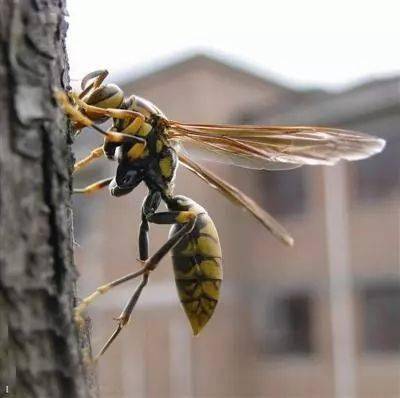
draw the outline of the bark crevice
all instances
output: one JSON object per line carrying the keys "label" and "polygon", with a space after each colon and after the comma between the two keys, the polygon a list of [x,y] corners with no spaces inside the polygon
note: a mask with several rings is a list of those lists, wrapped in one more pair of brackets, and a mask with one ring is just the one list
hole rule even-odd
{"label": "bark crevice", "polygon": [[9,397],[92,397],[96,393],[93,378],[83,364],[82,347],[88,345],[87,335],[79,336],[73,320],[74,288],[77,273],[73,262],[72,241],[71,174],[73,159],[70,149],[71,138],[67,120],[57,106],[53,97],[54,88],[68,88],[68,68],[65,49],[65,37],[67,24],[64,20],[66,0],[0,0],[0,178],[0,310],[0,397],[8,386]]}

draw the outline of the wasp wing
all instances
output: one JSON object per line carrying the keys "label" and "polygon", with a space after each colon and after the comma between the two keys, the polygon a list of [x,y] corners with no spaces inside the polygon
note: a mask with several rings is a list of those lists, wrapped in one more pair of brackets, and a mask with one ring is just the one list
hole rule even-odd
{"label": "wasp wing", "polygon": [[253,200],[234,186],[217,176],[212,172],[204,168],[192,160],[181,153],[179,153],[179,160],[184,166],[221,193],[227,198],[235,204],[244,208],[248,211],[265,227],[276,237],[289,246],[293,245],[293,239],[283,226],[282,226],[269,214],[265,211]]}
{"label": "wasp wing", "polygon": [[169,120],[168,131],[169,138],[178,140],[182,146],[189,154],[194,153],[196,157],[237,165],[242,167],[271,170],[295,168],[305,164],[312,165],[332,165],[341,160],[359,160],[381,152],[385,145],[385,140],[354,131],[322,127],[290,126],[215,125],[197,124],[185,124]]}
{"label": "wasp wing", "polygon": [[291,170],[302,166],[301,164],[277,162],[277,161],[268,160],[264,157],[256,156],[245,153],[238,153],[238,150],[228,145],[228,149],[222,146],[216,146],[209,142],[205,142],[199,138],[191,138],[187,137],[180,144],[179,149],[187,154],[190,158],[238,166],[240,167],[259,170]]}

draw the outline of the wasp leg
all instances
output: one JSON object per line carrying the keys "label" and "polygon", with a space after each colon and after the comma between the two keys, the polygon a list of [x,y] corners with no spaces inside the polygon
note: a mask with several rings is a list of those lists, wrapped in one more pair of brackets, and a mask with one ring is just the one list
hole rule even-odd
{"label": "wasp leg", "polygon": [[[155,191],[149,193],[144,202],[142,208],[142,220],[146,221],[140,226],[139,241],[140,260],[143,264],[148,257],[148,232],[149,228],[146,218],[145,220],[146,215],[154,213],[159,206],[161,199],[161,195]],[[148,270],[145,266],[138,271],[131,273],[99,287],[91,294],[82,300],[79,305],[75,309],[75,321],[79,324],[83,322],[82,313],[97,297],[106,293],[112,288],[137,277],[144,274]]]}
{"label": "wasp leg", "polygon": [[[135,135],[141,130],[144,125],[142,119],[136,117],[125,129],[120,132],[121,134]],[[109,159],[114,159],[115,153],[116,148],[121,144],[111,141],[106,137],[105,138],[103,148],[104,152]],[[146,147],[147,146],[141,143],[137,143],[129,150],[128,155],[131,160],[139,158],[143,153]]]}
{"label": "wasp leg", "polygon": [[114,159],[114,156],[116,148],[125,142],[134,144],[128,153],[128,157],[133,160],[139,158],[145,150],[147,146],[147,142],[145,138],[133,135],[143,126],[143,120],[137,117],[121,132],[113,131],[111,130],[105,131],[93,124],[91,126],[98,132],[105,136],[104,143],[102,147],[95,148],[90,154],[90,155],[83,159],[75,165],[74,172],[84,167],[96,159],[106,154],[109,159]]}
{"label": "wasp leg", "polygon": [[[128,322],[130,317],[125,321],[120,316],[118,319],[118,326],[99,352],[94,358],[94,362],[97,362],[100,357],[109,347],[119,334],[123,328]],[[129,302],[133,308],[138,300],[143,289],[147,284],[149,277],[149,270],[143,274],[143,278]]]}
{"label": "wasp leg", "polygon": [[182,223],[183,227],[170,237],[166,243],[152,256],[148,260],[144,261],[144,270],[142,282],[138,286],[133,295],[127,303],[118,319],[117,317],[118,326],[97,355],[94,360],[97,361],[102,354],[106,351],[119,334],[123,328],[129,321],[132,312],[138,300],[143,289],[147,284],[150,272],[154,270],[169,251],[174,247],[188,234],[192,231],[195,225],[197,217],[195,214],[189,211],[173,211],[167,212],[156,213],[148,217],[148,221],[160,224],[169,224]]}
{"label": "wasp leg", "polygon": [[141,137],[131,135],[123,133],[110,130],[105,131],[94,124],[91,124],[90,127],[91,127],[95,130],[101,134],[105,136],[108,142],[117,143],[121,144],[124,143],[140,144],[146,147],[147,143],[145,139]]}
{"label": "wasp leg", "polygon": [[146,147],[148,142],[144,138],[124,133],[114,131],[110,130],[105,131],[94,124],[90,124],[92,128],[101,134],[105,136],[106,143],[113,143],[119,145],[125,143],[130,143],[134,144],[133,147],[139,144],[143,152]]}
{"label": "wasp leg", "polygon": [[73,171],[74,173],[82,169],[91,163],[95,160],[98,159],[104,155],[104,152],[103,147],[98,147],[91,151],[91,152],[88,156],[81,160],[75,163]]}
{"label": "wasp leg", "polygon": [[[62,90],[56,90],[54,94],[60,106],[71,119],[74,122],[80,127],[91,127],[98,132],[106,137],[110,142],[119,143],[129,142],[132,143],[140,143],[146,145],[146,139],[129,134],[117,132],[110,130],[106,131],[97,126],[92,120],[81,112],[75,107],[70,102],[67,95]],[[99,116],[104,116],[121,119],[131,119],[140,118],[144,123],[145,117],[136,111],[107,108],[100,108],[88,105],[74,94],[75,101],[83,108],[90,111]]]}
{"label": "wasp leg", "polygon": [[144,123],[144,119],[139,117],[136,117],[130,124],[121,131],[122,133],[135,134],[140,130]]}
{"label": "wasp leg", "polygon": [[171,211],[169,212],[159,212],[149,216],[147,220],[151,223],[162,224],[181,224],[184,226],[170,237],[164,245],[154,254],[147,260],[144,263],[151,271],[155,269],[166,254],[182,240],[184,236],[185,236],[193,230],[197,218],[196,214],[190,211]]}
{"label": "wasp leg", "polygon": [[95,192],[101,189],[106,187],[112,182],[114,178],[110,177],[102,180],[100,180],[83,188],[79,189],[75,189],[74,188],[73,193],[86,194],[90,194]]}
{"label": "wasp leg", "polygon": [[161,194],[157,191],[151,191],[148,195],[144,201],[142,206],[141,223],[139,230],[139,257],[141,261],[147,260],[149,256],[149,225],[148,218],[156,212],[160,204],[161,200]]}
{"label": "wasp leg", "polygon": [[130,273],[124,276],[113,281],[98,287],[93,293],[86,297],[80,302],[78,306],[75,307],[74,312],[74,317],[75,321],[79,324],[83,324],[82,312],[85,311],[88,306],[97,298],[102,295],[106,293],[111,289],[123,283],[136,278],[150,271],[148,267],[144,266],[138,271]]}
{"label": "wasp leg", "polygon": [[[118,119],[131,119],[140,118],[144,123],[145,119],[145,116],[138,112],[126,109],[108,108],[103,108],[88,104],[84,101],[79,98],[75,93],[71,93],[72,98],[76,103],[80,107],[86,112],[93,115],[106,117]],[[77,112],[81,111],[76,110]]]}

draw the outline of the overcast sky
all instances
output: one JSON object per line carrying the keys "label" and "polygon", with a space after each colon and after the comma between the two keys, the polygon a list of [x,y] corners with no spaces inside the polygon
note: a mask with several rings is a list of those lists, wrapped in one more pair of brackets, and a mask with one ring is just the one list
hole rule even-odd
{"label": "overcast sky", "polygon": [[316,0],[235,1],[217,0],[183,1],[173,0],[134,1],[130,0],[68,0],[69,24],[68,44],[72,78],[79,79],[89,71],[105,68],[118,77],[127,72],[134,76],[143,74],[193,52],[209,52],[265,76],[269,76],[295,86],[317,86],[333,89],[342,87],[370,77],[400,74],[400,1]]}

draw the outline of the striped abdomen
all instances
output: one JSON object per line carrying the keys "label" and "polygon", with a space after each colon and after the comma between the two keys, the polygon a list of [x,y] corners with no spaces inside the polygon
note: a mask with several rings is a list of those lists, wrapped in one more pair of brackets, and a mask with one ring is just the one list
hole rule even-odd
{"label": "striped abdomen", "polygon": [[[222,277],[221,249],[219,241],[218,234],[213,222],[207,213],[200,206],[196,205],[188,209],[197,213],[198,215],[196,223],[191,233],[186,237],[173,249],[172,254],[176,285],[181,302],[189,319],[194,335],[198,334],[212,316],[218,301]],[[172,227],[170,234],[181,227],[177,224]]]}

